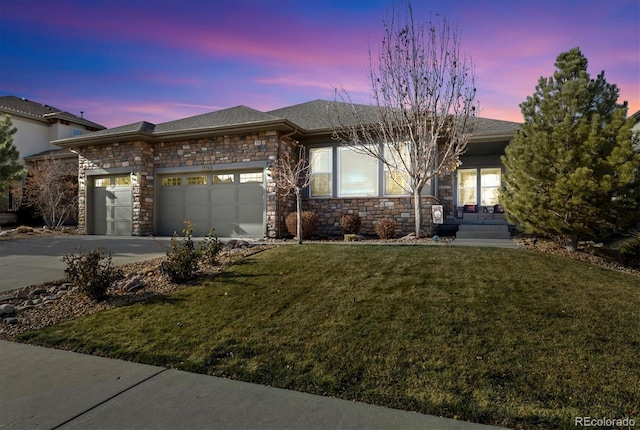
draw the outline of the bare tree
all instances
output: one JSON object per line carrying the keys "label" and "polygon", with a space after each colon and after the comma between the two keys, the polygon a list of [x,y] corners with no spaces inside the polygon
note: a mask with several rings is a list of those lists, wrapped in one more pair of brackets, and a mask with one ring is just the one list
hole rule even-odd
{"label": "bare tree", "polygon": [[422,234],[421,192],[430,179],[446,171],[454,170],[459,164],[459,156],[463,154],[472,131],[477,108],[474,67],[471,59],[461,53],[459,31],[445,18],[437,15],[425,24],[415,22],[412,7],[408,2],[405,12],[395,6],[384,22],[385,32],[375,66],[371,51],[369,72],[373,110],[353,103],[346,90],[337,90],[332,117],[334,138],[357,151],[377,158],[391,171],[403,174],[391,175],[393,181],[406,177],[397,183],[414,196],[415,236]]}
{"label": "bare tree", "polygon": [[281,190],[284,197],[294,192],[296,198],[297,224],[297,244],[302,244],[302,191],[309,186],[311,180],[310,169],[310,165],[305,156],[305,147],[295,144],[298,149],[297,160],[292,159],[290,153],[285,153],[270,169],[271,176],[277,188]]}
{"label": "bare tree", "polygon": [[77,217],[78,197],[78,185],[77,176],[58,159],[47,156],[44,160],[36,162],[29,168],[23,191],[23,200],[26,205],[34,208],[37,213],[42,216],[46,225],[51,228],[61,227],[67,220]]}

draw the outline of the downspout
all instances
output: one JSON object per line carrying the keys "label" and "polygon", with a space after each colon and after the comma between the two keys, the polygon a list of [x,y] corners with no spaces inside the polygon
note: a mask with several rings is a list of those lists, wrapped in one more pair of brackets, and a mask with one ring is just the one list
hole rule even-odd
{"label": "downspout", "polygon": [[[276,227],[277,239],[282,237],[281,225],[281,221],[280,200],[279,191],[277,187],[276,188]],[[296,128],[295,126],[291,132],[280,136],[277,149],[277,157],[275,161],[277,163],[280,159],[281,152],[280,149],[280,145],[285,143],[283,139],[289,138],[298,132],[297,126]]]}

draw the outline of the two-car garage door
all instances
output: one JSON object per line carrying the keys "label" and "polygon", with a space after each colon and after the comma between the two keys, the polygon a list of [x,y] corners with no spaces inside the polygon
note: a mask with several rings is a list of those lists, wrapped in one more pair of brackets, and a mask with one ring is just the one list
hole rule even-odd
{"label": "two-car garage door", "polygon": [[156,195],[158,199],[156,209],[156,234],[170,236],[176,231],[179,235],[184,226],[184,222],[187,218],[194,226],[194,236],[205,236],[211,227],[215,228],[215,233],[220,237],[263,237],[264,233],[265,195],[263,171],[246,171],[244,172],[204,172],[161,175],[156,183],[159,190]]}

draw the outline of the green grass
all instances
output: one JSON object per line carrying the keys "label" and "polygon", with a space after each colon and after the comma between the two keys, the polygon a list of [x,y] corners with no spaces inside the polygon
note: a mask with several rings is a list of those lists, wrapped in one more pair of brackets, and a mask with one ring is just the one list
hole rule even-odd
{"label": "green grass", "polygon": [[517,428],[575,428],[573,417],[640,418],[640,278],[555,256],[517,250],[432,246],[355,246],[310,244],[301,246],[284,246],[247,258],[209,282],[145,302],[100,313],[21,336],[20,340],[97,354],[431,414]]}

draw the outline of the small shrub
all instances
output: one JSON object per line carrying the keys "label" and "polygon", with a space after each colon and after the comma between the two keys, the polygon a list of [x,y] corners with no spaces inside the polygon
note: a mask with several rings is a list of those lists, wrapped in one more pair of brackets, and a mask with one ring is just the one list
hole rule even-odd
{"label": "small shrub", "polygon": [[98,248],[92,251],[88,251],[78,248],[78,254],[63,254],[63,261],[66,265],[65,274],[68,281],[93,300],[100,301],[106,297],[108,289],[125,276],[122,271],[113,267],[112,262],[111,252],[107,251],[102,248]]}
{"label": "small shrub", "polygon": [[219,240],[217,236],[214,232],[215,230],[212,228],[204,239],[199,249],[200,250],[201,258],[202,263],[209,265],[214,265],[218,264],[218,256],[224,247],[224,244]]}
{"label": "small shrub", "polygon": [[358,234],[360,230],[361,226],[361,218],[356,214],[346,214],[341,217],[340,221],[340,225],[344,234]]}
{"label": "small shrub", "polygon": [[[302,220],[302,235],[303,239],[311,239],[319,223],[319,218],[314,212],[306,211],[301,212]],[[297,237],[297,212],[293,212],[288,215],[285,221],[287,229],[292,236]]]}
{"label": "small shrub", "polygon": [[376,233],[380,239],[391,239],[395,237],[395,233],[399,225],[394,220],[385,218],[386,219],[382,219],[375,224],[374,229]]}
{"label": "small shrub", "polygon": [[198,264],[200,257],[200,252],[196,248],[192,238],[193,229],[194,225],[188,221],[185,221],[185,227],[182,231],[184,236],[181,240],[175,232],[171,239],[170,244],[166,250],[166,260],[161,263],[159,271],[173,282],[179,282],[193,279],[198,271]]}
{"label": "small shrub", "polygon": [[624,263],[631,266],[640,266],[640,234],[637,234],[636,236],[624,242],[620,247],[620,254]]}

